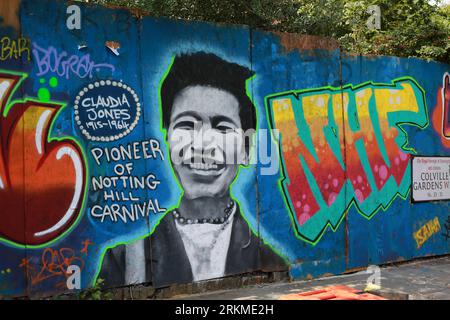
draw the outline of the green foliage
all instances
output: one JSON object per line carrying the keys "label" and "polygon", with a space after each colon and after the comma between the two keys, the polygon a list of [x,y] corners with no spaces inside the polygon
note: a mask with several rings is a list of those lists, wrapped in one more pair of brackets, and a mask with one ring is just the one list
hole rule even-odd
{"label": "green foliage", "polygon": [[[174,19],[199,20],[218,23],[243,24],[260,29],[332,37],[338,39],[344,51],[360,54],[390,55],[422,58],[450,62],[450,6],[441,6],[430,4],[428,0],[268,0],[106,0],[83,0],[86,2],[137,9],[156,17],[166,17]],[[371,5],[378,5],[381,9],[381,30],[372,30],[367,27],[366,23],[370,15],[366,9]]]}
{"label": "green foliage", "polygon": [[112,300],[112,296],[113,297],[111,292],[104,292],[102,288],[104,284],[104,280],[100,278],[99,278],[94,286],[85,290],[81,291],[79,297],[82,300]]}
{"label": "green foliage", "polygon": [[[448,23],[450,19],[450,13],[444,8],[440,8],[435,5],[431,5],[427,0],[348,0],[345,5],[344,18],[350,29],[348,33],[339,38],[343,48],[350,52],[366,54],[391,55],[432,59],[449,62],[450,58],[449,44],[450,30]],[[372,4],[377,4],[381,9],[381,30],[371,30],[364,25],[370,15],[363,9]]]}

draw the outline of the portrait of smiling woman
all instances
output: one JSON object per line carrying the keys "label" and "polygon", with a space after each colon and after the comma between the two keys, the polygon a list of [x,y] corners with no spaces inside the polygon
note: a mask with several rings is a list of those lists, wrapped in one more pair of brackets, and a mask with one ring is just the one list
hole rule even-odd
{"label": "portrait of smiling woman", "polygon": [[99,276],[110,286],[144,282],[151,282],[156,286],[205,280],[236,274],[261,270],[279,271],[287,269],[286,262],[262,242],[244,219],[240,207],[230,193],[231,186],[238,174],[240,166],[248,164],[251,146],[251,137],[256,128],[256,113],[254,105],[246,92],[246,81],[254,75],[248,68],[226,61],[211,53],[198,52],[176,56],[161,86],[162,124],[166,134],[173,171],[183,191],[178,208],[166,213],[151,236],[127,245],[120,245],[106,251]]}

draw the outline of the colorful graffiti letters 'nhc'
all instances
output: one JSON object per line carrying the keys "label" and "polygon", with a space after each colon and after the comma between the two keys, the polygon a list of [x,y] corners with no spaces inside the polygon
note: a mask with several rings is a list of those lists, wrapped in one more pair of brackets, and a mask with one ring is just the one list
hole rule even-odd
{"label": "colorful graffiti letters 'nhc'", "polygon": [[[448,165],[450,142],[450,65],[393,57],[347,56],[337,48],[324,47],[322,39],[307,40],[309,49],[294,47],[306,39],[300,35],[278,35],[249,28],[145,17],[138,19],[130,12],[77,2],[76,6],[55,0],[19,0],[0,15],[0,296],[47,296],[95,286],[99,278],[108,288],[144,283],[156,288],[258,272],[282,272],[296,279],[336,274],[370,265],[449,253],[450,223],[448,216]],[[426,203],[414,198],[419,189],[426,198]],[[421,170],[417,183],[414,169]]]}
{"label": "colorful graffiti letters 'nhc'", "polygon": [[[58,112],[62,105],[54,103],[43,103],[29,99],[22,101],[9,102],[11,95],[18,89],[23,76],[4,73],[0,73],[0,127],[1,131],[0,160],[0,202],[2,206],[0,232],[1,238],[22,245],[41,245],[58,237],[72,226],[81,212],[85,185],[85,166],[82,154],[78,145],[69,139],[50,139],[50,129]],[[24,212],[28,215],[25,219]]]}
{"label": "colorful graffiti letters 'nhc'", "polygon": [[414,125],[423,128],[428,124],[428,120],[423,89],[412,79],[394,80],[392,85],[373,84],[369,83],[354,87],[348,86],[342,90],[334,88],[290,92],[267,97],[273,128],[279,129],[281,134],[280,149],[283,160],[285,176],[283,188],[290,210],[294,215],[299,233],[311,242],[315,242],[322,233],[329,222],[334,229],[342,219],[349,205],[354,202],[361,214],[369,218],[381,207],[386,208],[396,196],[406,197],[410,184],[409,153],[408,138],[401,126],[405,124]]}

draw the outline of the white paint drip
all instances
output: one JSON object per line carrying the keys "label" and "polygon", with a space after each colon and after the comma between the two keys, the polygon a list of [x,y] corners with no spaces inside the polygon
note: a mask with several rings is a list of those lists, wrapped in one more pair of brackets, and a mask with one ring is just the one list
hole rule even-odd
{"label": "white paint drip", "polygon": [[110,46],[106,46],[117,56],[121,55],[120,54],[117,49]]}
{"label": "white paint drip", "polygon": [[145,274],[146,276],[145,255],[145,250],[144,239],[140,239],[126,246],[125,257],[126,264],[125,271],[125,283],[130,284],[135,284],[142,283],[146,281]]}
{"label": "white paint drip", "polygon": [[79,202],[82,190],[83,176],[83,169],[81,160],[78,154],[68,147],[64,147],[59,149],[56,155],[56,159],[59,160],[65,155],[67,155],[72,159],[74,166],[76,174],[76,179],[75,190],[73,198],[68,210],[62,218],[53,226],[46,230],[38,232],[34,234],[36,237],[40,237],[46,235],[55,231],[63,227],[72,217]]}
{"label": "white paint drip", "polygon": [[[0,85],[0,101],[2,101],[4,96],[6,92],[10,86],[10,82],[8,81],[3,81]],[[4,184],[0,176],[0,189],[4,189]]]}
{"label": "white paint drip", "polygon": [[41,115],[38,121],[36,129],[35,140],[36,148],[38,152],[41,156],[42,153],[43,147],[44,140],[43,142],[42,136],[43,130],[49,116],[50,116],[51,112],[50,110],[45,110]]}
{"label": "white paint drip", "polygon": [[6,92],[10,86],[11,83],[8,81],[3,81],[0,85],[0,101],[2,100]]}

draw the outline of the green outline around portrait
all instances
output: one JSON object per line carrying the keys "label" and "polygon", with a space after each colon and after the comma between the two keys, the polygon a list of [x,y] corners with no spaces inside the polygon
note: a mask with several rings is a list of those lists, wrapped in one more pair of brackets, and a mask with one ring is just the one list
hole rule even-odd
{"label": "green outline around portrait", "polygon": [[[151,236],[167,213],[179,207],[184,191],[178,179],[174,179],[178,188],[181,193],[176,204],[168,208],[165,213],[161,215],[149,232],[139,237],[126,241],[121,241],[109,246],[106,246],[101,255],[95,276],[94,275],[92,284],[95,284],[99,276],[106,252],[110,249],[112,249],[121,245],[127,245],[136,241],[144,239]],[[160,80],[158,87],[158,108],[160,116],[160,131],[163,135],[163,141],[167,150],[171,150],[167,141],[167,130],[163,128],[162,117],[162,112],[161,89],[163,83],[172,67],[176,55],[173,55],[167,68]],[[245,80],[245,86],[246,86],[245,90],[255,109],[256,123],[255,133],[252,138],[254,144],[259,129],[258,114],[258,109],[255,104],[250,89],[250,83],[256,76],[256,74]],[[282,258],[283,260],[287,261],[287,259],[276,249],[270,244],[260,237],[249,222],[246,216],[241,211],[241,215],[254,235],[260,239]],[[241,207],[241,203],[233,194],[232,189],[240,174],[240,168],[243,167],[248,168],[251,162],[250,159],[254,152],[250,152],[249,163],[248,165],[240,165],[236,176],[230,185],[230,197],[238,203],[239,207]],[[172,176],[175,177],[175,173],[171,161],[168,161]]]}

